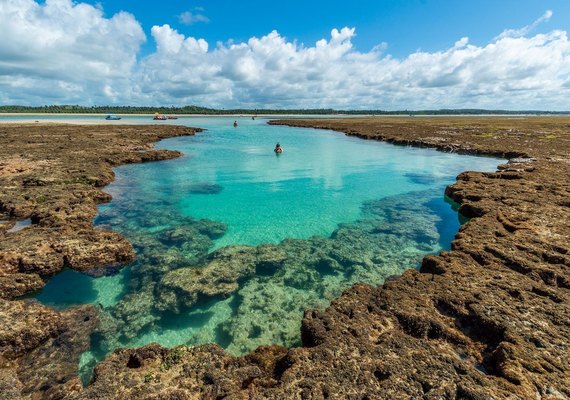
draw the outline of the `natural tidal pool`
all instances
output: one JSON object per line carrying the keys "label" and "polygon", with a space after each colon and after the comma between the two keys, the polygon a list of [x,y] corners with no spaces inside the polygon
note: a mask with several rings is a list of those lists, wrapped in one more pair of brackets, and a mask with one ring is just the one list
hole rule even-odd
{"label": "natural tidal pool", "polygon": [[[359,281],[379,286],[386,278],[417,266],[424,255],[447,249],[459,227],[459,216],[443,196],[444,189],[464,170],[494,171],[501,159],[460,155],[351,138],[335,132],[267,125],[265,120],[238,119],[239,127],[232,127],[233,118],[181,118],[176,122],[208,129],[192,137],[170,138],[159,143],[157,147],[183,151],[183,158],[116,168],[116,180],[104,190],[113,195],[113,202],[101,206],[95,224],[101,229],[111,229],[120,232],[134,244],[138,259],[115,275],[96,278],[69,270],[54,277],[36,298],[43,303],[59,308],[88,303],[101,308],[101,326],[92,338],[91,349],[82,356],[81,368],[86,377],[98,361],[118,347],[132,347],[154,342],[167,346],[216,342],[233,354],[242,354],[264,344],[300,345],[300,323],[305,308],[325,307],[344,290]],[[279,141],[285,151],[277,156],[272,149]]]}

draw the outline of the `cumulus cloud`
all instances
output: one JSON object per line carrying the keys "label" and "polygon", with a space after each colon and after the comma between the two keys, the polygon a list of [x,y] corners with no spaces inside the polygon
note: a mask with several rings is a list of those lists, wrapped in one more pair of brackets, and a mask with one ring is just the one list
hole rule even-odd
{"label": "cumulus cloud", "polygon": [[179,21],[184,24],[187,25],[192,25],[196,23],[202,22],[203,23],[209,23],[210,19],[206,16],[204,14],[198,13],[193,13],[189,11],[188,11],[181,13],[179,16]]}
{"label": "cumulus cloud", "polygon": [[533,28],[550,17],[549,11],[532,24],[518,30],[506,31],[485,46],[472,45],[467,37],[459,38],[452,47],[435,52],[416,52],[399,60],[386,53],[386,43],[365,52],[358,51],[352,43],[357,31],[353,28],[333,29],[328,37],[307,46],[286,38],[276,31],[238,43],[229,42],[212,46],[204,39],[185,36],[168,25],[154,26],[151,30],[152,39],[156,44],[156,51],[136,62],[136,54],[145,38],[138,23],[130,14],[121,13],[107,19],[97,8],[67,0],[48,0],[43,6],[31,0],[2,0],[0,4],[0,36],[7,39],[0,43],[0,90],[4,95],[0,102],[33,104],[60,103],[100,104],[112,102],[137,105],[172,104],[196,104],[214,107],[348,108],[389,109],[461,108],[468,107],[522,109],[568,109],[570,97],[570,44],[566,31],[556,30],[542,34],[529,35]]}
{"label": "cumulus cloud", "polygon": [[0,84],[0,90],[16,100],[26,96],[30,99],[45,97],[47,102],[57,99],[70,99],[83,103],[100,96],[104,98],[110,93],[114,93],[113,86],[128,85],[124,78],[129,77],[136,64],[136,57],[140,46],[145,40],[145,36],[140,25],[131,14],[122,12],[105,19],[100,9],[83,3],[75,3],[70,0],[47,0],[43,5],[31,0],[2,0],[0,4]]}
{"label": "cumulus cloud", "polygon": [[[379,46],[366,53],[358,52],[351,43],[356,33],[354,28],[333,29],[329,38],[320,40],[308,47],[288,40],[275,31],[260,38],[252,38],[244,43],[219,45],[210,52],[204,39],[186,38],[168,26],[153,27],[152,35],[157,43],[158,51],[141,62],[140,92],[151,98],[178,103],[198,103],[222,107],[272,107],[401,108],[464,107],[511,108],[567,108],[570,93],[565,87],[570,76],[570,44],[565,31],[555,31],[530,37],[506,35],[484,46],[471,45],[466,37],[459,39],[451,48],[437,52],[416,52],[401,60],[383,54],[384,46]],[[161,82],[159,91],[155,89],[157,82]]]}

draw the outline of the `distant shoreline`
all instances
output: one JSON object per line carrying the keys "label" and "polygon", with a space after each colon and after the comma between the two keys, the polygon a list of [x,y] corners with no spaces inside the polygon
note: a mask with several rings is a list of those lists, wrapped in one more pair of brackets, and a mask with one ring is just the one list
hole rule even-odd
{"label": "distant shoreline", "polygon": [[116,106],[110,105],[89,107],[74,105],[55,105],[33,106],[11,105],[0,105],[0,115],[93,115],[102,116],[110,114],[114,114],[123,116],[132,115],[150,116],[158,113],[166,115],[189,116],[285,116],[293,115],[298,116],[407,116],[452,116],[456,115],[469,116],[487,115],[491,116],[514,115],[536,115],[540,116],[557,115],[570,115],[570,110],[544,110],[522,109],[517,110],[501,109],[466,108],[446,108],[409,110],[405,109],[393,110],[371,109],[343,109],[321,108],[306,108],[276,109],[236,108],[220,109],[196,106],[195,105],[174,107],[154,106],[130,106],[122,105]]}
{"label": "distant shoreline", "polygon": [[[371,117],[378,118],[389,117],[395,117],[399,118],[406,117],[420,118],[427,117],[499,117],[565,117],[570,116],[570,112],[566,113],[547,113],[543,114],[529,113],[514,113],[496,114],[492,113],[486,114],[472,114],[468,113],[462,114],[404,114],[326,114],[299,114],[293,113],[289,114],[285,113],[267,114],[242,114],[177,114],[175,113],[162,115],[172,115],[178,118],[207,117],[232,117],[236,118],[245,117],[249,118],[253,117],[258,118],[291,117],[309,118],[326,116],[331,118],[346,117],[356,118]],[[70,117],[74,116],[81,117],[99,117],[103,118],[108,115],[114,115],[122,117],[153,117],[157,114],[141,113],[140,114],[134,113],[4,113],[0,112],[0,117],[13,117],[24,116],[29,117],[33,116],[42,117],[50,117],[65,116]]]}

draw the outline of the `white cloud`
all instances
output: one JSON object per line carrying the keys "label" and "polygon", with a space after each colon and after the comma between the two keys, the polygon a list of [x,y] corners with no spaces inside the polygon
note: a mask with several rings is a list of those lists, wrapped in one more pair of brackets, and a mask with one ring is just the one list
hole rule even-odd
{"label": "white cloud", "polygon": [[187,25],[192,25],[199,22],[205,23],[209,23],[210,19],[206,16],[204,14],[198,13],[193,13],[189,11],[188,11],[181,13],[179,16],[179,21],[184,24]]}
{"label": "white cloud", "polygon": [[197,40],[191,37],[186,38],[182,35],[171,29],[169,25],[165,25],[161,26],[153,26],[151,30],[152,36],[154,37],[157,44],[157,54],[167,53],[172,54],[178,53],[182,50],[191,53],[196,51],[205,53],[208,49],[208,43],[203,39],[199,39]]}
{"label": "white cloud", "polygon": [[498,36],[494,39],[501,39],[507,37],[521,37],[526,35],[534,30],[541,24],[545,22],[549,21],[553,14],[552,10],[547,10],[541,17],[536,20],[531,24],[518,29],[508,29],[504,31]]}
{"label": "white cloud", "polygon": [[[449,49],[435,53],[417,52],[400,61],[382,53],[383,46],[368,53],[356,52],[351,41],[356,34],[353,28],[333,29],[328,40],[322,39],[309,48],[289,41],[274,31],[260,38],[250,38],[247,43],[219,45],[211,51],[205,51],[205,46],[196,46],[203,39],[185,38],[166,25],[153,28],[153,35],[158,45],[158,51],[142,61],[141,92],[161,101],[179,103],[197,103],[223,107],[266,107],[407,108],[468,107],[507,108],[549,108],[566,109],[570,94],[564,86],[570,76],[570,45],[566,32],[558,31],[527,37],[504,36],[485,46],[471,45],[466,37],[460,39]],[[177,37],[176,50],[164,55],[161,51],[165,38]],[[189,46],[181,46],[181,42],[189,42]],[[160,90],[154,90],[158,81]]]}
{"label": "white cloud", "polygon": [[47,0],[43,6],[31,0],[0,0],[0,79],[0,91],[8,94],[4,102],[28,97],[31,100],[43,96],[48,99],[41,103],[67,99],[83,103],[99,96],[105,97],[111,87],[129,84],[128,80],[136,63],[136,57],[140,46],[145,40],[145,36],[139,24],[132,15],[122,12],[115,15],[111,18],[104,18],[101,9],[82,3],[74,3],[69,0]]}
{"label": "white cloud", "polygon": [[566,32],[559,30],[529,36],[529,32],[539,23],[551,17],[548,12],[532,24],[519,30],[507,31],[483,47],[470,44],[468,38],[459,38],[452,47],[436,52],[415,52],[401,60],[386,54],[387,44],[382,44],[367,52],[358,52],[351,43],[356,34],[355,28],[332,29],[329,37],[307,46],[287,39],[275,31],[261,37],[250,38],[247,42],[218,44],[212,48],[204,39],[184,36],[168,25],[152,27],[151,34],[156,46],[155,52],[137,62],[136,55],[145,37],[137,21],[129,14],[121,13],[105,19],[100,9],[67,0],[49,0],[42,6],[31,0],[0,0],[0,37],[5,38],[0,45],[0,102],[32,104],[60,103],[99,104],[105,103],[140,104],[196,104],[214,107],[352,108],[409,109],[476,107],[518,109],[569,109],[570,100],[570,44]]}

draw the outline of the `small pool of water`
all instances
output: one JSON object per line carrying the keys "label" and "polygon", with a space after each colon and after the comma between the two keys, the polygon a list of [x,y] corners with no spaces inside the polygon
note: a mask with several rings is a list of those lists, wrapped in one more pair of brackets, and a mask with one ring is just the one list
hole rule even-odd
{"label": "small pool of water", "polygon": [[22,230],[30,226],[31,226],[32,222],[30,218],[28,218],[24,220],[16,221],[15,225],[11,228],[6,231],[8,233],[14,233]]}
{"label": "small pool of water", "polygon": [[[125,235],[135,246],[138,260],[114,276],[95,278],[69,270],[55,276],[37,297],[42,303],[60,308],[89,303],[101,308],[101,327],[92,338],[92,348],[82,356],[82,367],[86,377],[95,363],[117,347],[140,346],[154,341],[166,346],[217,342],[233,354],[242,354],[262,344],[299,345],[303,309],[327,306],[333,298],[356,282],[380,285],[386,278],[417,266],[424,255],[446,249],[460,226],[457,214],[443,196],[445,186],[453,182],[457,174],[465,170],[493,171],[502,160],[445,153],[358,139],[327,131],[267,125],[265,119],[238,119],[238,128],[232,126],[234,118],[181,118],[175,122],[208,129],[196,136],[166,139],[156,147],[183,151],[184,157],[173,160],[115,168],[116,180],[104,190],[113,195],[113,202],[101,206],[95,224],[101,229],[112,229]],[[285,151],[277,156],[272,150],[278,141]]]}

